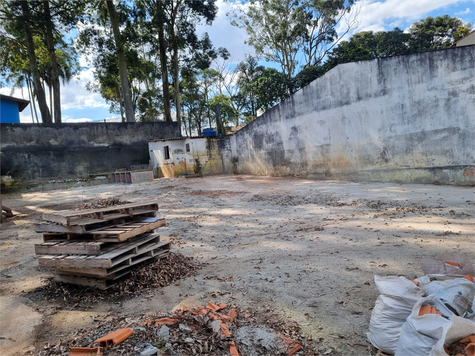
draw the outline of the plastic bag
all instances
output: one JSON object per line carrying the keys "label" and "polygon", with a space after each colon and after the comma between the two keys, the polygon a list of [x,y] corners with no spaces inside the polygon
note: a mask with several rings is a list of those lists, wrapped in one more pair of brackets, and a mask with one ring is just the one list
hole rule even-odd
{"label": "plastic bag", "polygon": [[[434,296],[430,296],[421,299],[416,303],[411,313],[402,327],[400,337],[397,343],[395,356],[429,356],[435,350],[443,350],[446,335],[452,326],[455,315],[446,307],[444,303]],[[419,316],[420,308],[426,305],[430,305],[435,306],[443,315],[429,314]]]}
{"label": "plastic bag", "polygon": [[475,324],[473,321],[457,316],[453,317],[452,324],[445,335],[444,334],[442,338],[444,342],[437,342],[433,347],[429,356],[447,356],[449,355],[445,352],[444,345],[445,344],[449,345],[466,337],[474,333],[475,333]]}
{"label": "plastic bag", "polygon": [[420,286],[424,291],[426,295],[434,295],[447,304],[452,311],[457,315],[462,316],[468,316],[470,312],[475,295],[475,283],[463,278],[454,278],[456,279],[441,281],[435,281],[425,284],[421,283]]}
{"label": "plastic bag", "polygon": [[372,312],[369,329],[367,336],[372,345],[386,353],[390,354],[394,354],[401,330],[402,326],[405,322],[407,317],[411,314],[413,307],[416,303],[423,295],[424,291],[406,278],[393,276],[387,277],[375,276],[374,279],[377,287],[381,294],[377,299]]}
{"label": "plastic bag", "polygon": [[433,259],[425,259],[421,260],[422,268],[425,274],[441,274],[454,277],[462,277],[468,274],[468,275],[475,276],[475,271],[474,267],[472,263],[468,258],[464,256],[459,254],[449,253],[444,253],[437,256]]}

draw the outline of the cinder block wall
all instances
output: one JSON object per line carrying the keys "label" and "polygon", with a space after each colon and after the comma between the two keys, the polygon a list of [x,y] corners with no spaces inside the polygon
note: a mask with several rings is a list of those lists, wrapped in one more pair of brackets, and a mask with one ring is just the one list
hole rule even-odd
{"label": "cinder block wall", "polygon": [[346,179],[358,181],[379,181],[473,185],[474,181],[471,167],[475,166],[475,46],[467,46],[450,49],[343,64],[338,66],[269,111],[230,137],[230,158],[226,162],[235,173],[284,176],[289,175],[325,179]]}
{"label": "cinder block wall", "polygon": [[178,133],[177,123],[163,122],[151,123],[84,123],[54,124],[1,124],[1,175],[11,175],[13,179],[23,182],[40,182],[51,179],[86,178],[90,175],[109,173],[119,169],[128,169],[132,166],[148,164],[149,160],[148,142],[152,140],[177,137]]}

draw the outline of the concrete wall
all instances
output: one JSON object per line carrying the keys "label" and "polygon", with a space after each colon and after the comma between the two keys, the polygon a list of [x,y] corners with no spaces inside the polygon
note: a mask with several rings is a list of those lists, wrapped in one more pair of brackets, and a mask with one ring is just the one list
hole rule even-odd
{"label": "concrete wall", "polygon": [[469,46],[444,50],[349,63],[338,66],[273,108],[229,138],[227,169],[239,173],[266,175],[291,175],[325,179],[347,179],[361,181],[382,181],[457,184],[473,184],[470,167],[475,165],[475,46]]}
{"label": "concrete wall", "polygon": [[89,175],[110,173],[118,169],[128,169],[132,166],[149,165],[148,141],[158,139],[176,137],[178,133],[177,123],[157,122],[153,123],[88,123],[56,124],[1,124],[1,175],[11,175],[13,179],[23,182],[38,182],[50,179],[81,178],[88,178]]}

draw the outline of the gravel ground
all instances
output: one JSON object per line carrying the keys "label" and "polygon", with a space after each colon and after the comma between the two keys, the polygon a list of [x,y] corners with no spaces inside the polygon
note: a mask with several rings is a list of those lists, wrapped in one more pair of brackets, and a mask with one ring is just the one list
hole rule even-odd
{"label": "gravel ground", "polygon": [[[189,308],[206,305],[207,301],[236,305],[246,310],[271,308],[277,320],[295,325],[306,340],[312,339],[321,354],[334,355],[368,355],[372,352],[366,337],[371,311],[378,294],[373,281],[374,275],[400,275],[410,278],[423,275],[419,260],[445,252],[466,253],[474,261],[473,248],[475,241],[475,199],[473,187],[318,181],[300,179],[245,176],[215,176],[195,179],[162,179],[134,185],[117,184],[2,195],[3,204],[12,208],[16,216],[2,223],[0,254],[0,344],[2,355],[38,354],[47,347],[68,339],[79,330],[94,330],[99,323],[110,323],[114,320],[142,320],[145,314],[165,314],[184,307]],[[80,209],[101,199],[136,202],[158,201],[160,207],[159,214],[167,219],[168,225],[159,229],[161,240],[172,240],[172,253],[192,258],[197,267],[190,276],[174,280],[167,286],[149,286],[139,293],[132,292],[124,299],[78,297],[76,301],[58,293],[64,299],[38,297],[51,284],[48,271],[38,269],[34,254],[34,244],[43,241],[33,230],[34,223],[40,222],[42,212],[66,209]],[[253,354],[248,348],[242,355]]]}

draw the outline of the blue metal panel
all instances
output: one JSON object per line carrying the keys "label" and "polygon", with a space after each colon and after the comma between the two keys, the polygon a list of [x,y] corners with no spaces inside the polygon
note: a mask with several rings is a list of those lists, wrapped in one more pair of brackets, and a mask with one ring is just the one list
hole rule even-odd
{"label": "blue metal panel", "polygon": [[18,102],[11,100],[3,98],[1,98],[0,101],[0,123],[20,123],[19,114],[19,107]]}

